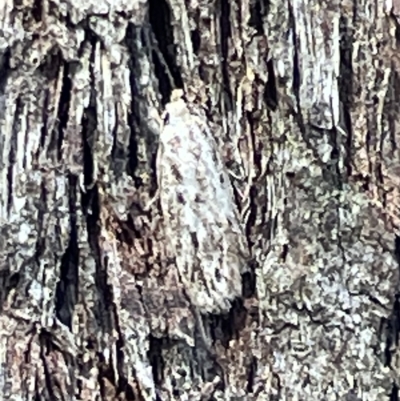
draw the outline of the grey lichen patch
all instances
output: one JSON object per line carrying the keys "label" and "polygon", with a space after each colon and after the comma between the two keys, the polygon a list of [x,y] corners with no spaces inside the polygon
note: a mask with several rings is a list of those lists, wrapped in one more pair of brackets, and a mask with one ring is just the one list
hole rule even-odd
{"label": "grey lichen patch", "polygon": [[[301,169],[288,183],[287,196],[290,201],[276,227],[276,235],[262,269],[258,289],[264,311],[272,331],[271,344],[275,360],[274,370],[286,384],[282,383],[287,397],[295,396],[297,385],[311,398],[322,392],[337,392],[338,396],[347,392],[346,376],[351,375],[372,397],[387,393],[390,389],[387,380],[389,372],[381,363],[382,350],[377,354],[371,345],[379,346],[379,340],[381,320],[389,316],[398,279],[397,262],[391,250],[394,232],[389,233],[380,210],[373,206],[367,196],[359,194],[348,185],[340,191],[332,189],[330,184],[319,179],[320,175],[312,175],[313,168],[310,164],[300,179]],[[379,380],[381,391],[372,386],[366,376],[366,371],[373,372],[375,382]],[[306,374],[308,385],[303,384],[301,377]],[[289,374],[287,366],[291,366]]]}

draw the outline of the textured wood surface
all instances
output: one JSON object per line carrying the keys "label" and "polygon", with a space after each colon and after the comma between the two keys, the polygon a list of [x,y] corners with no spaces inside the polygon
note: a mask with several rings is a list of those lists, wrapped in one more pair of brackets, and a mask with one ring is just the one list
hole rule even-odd
{"label": "textured wood surface", "polygon": [[[0,400],[258,400],[397,400],[399,377],[399,207],[400,202],[399,111],[398,2],[362,0],[325,1],[321,0],[166,0],[3,0],[0,4]],[[173,89],[182,87],[188,102],[203,109],[205,122],[213,132],[234,189],[237,206],[251,252],[250,271],[242,275],[243,295],[226,314],[199,314],[190,304],[165,238],[159,203],[151,201],[157,193],[156,157],[164,108]]]}

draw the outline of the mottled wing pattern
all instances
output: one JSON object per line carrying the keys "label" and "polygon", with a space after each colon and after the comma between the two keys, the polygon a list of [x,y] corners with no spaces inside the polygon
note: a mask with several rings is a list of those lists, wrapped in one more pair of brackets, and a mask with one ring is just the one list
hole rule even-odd
{"label": "mottled wing pattern", "polygon": [[160,138],[161,153],[159,170],[160,200],[165,225],[166,237],[170,250],[175,257],[180,276],[191,302],[203,312],[218,313],[229,311],[233,298],[241,296],[241,272],[245,269],[247,249],[242,229],[240,225],[232,188],[228,175],[220,157],[213,137],[205,122],[201,118],[190,112],[184,100],[177,96],[166,107],[166,122]]}

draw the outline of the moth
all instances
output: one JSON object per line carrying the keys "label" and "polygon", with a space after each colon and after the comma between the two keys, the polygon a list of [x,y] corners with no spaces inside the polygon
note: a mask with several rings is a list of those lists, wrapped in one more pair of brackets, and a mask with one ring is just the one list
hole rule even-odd
{"label": "moth", "polygon": [[248,247],[240,221],[229,176],[206,118],[192,105],[184,102],[182,90],[174,90],[164,112],[164,123],[161,132],[156,166],[157,172],[159,197],[163,221],[167,248],[175,259],[180,279],[191,302],[202,313],[226,313],[231,307],[231,302],[237,297],[241,297],[242,287],[241,275],[246,269],[248,258]]}

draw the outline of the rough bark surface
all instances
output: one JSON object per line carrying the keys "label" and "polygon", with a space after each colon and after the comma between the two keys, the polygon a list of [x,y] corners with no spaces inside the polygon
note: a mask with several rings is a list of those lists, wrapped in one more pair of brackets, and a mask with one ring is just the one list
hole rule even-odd
{"label": "rough bark surface", "polygon": [[[400,7],[381,0],[269,0],[3,0],[0,5],[0,399],[11,400],[398,400],[399,367],[399,211],[400,199],[399,114],[399,30],[395,16]],[[233,304],[229,314],[199,314],[188,301],[173,259],[168,256],[158,201],[146,208],[157,189],[155,161],[160,132],[160,116],[173,88],[183,88],[190,103],[204,108],[206,118],[221,146],[221,154],[230,173],[252,257],[249,272],[243,275],[243,297]]]}

